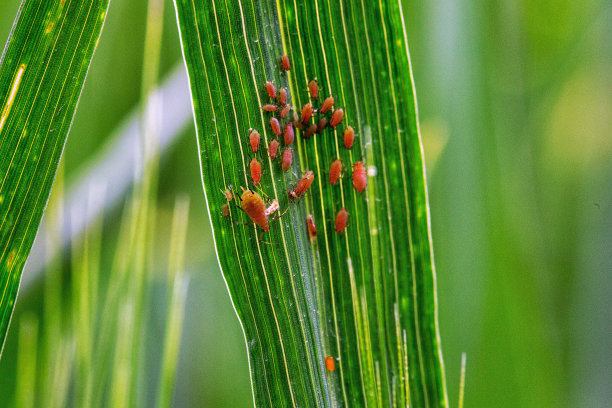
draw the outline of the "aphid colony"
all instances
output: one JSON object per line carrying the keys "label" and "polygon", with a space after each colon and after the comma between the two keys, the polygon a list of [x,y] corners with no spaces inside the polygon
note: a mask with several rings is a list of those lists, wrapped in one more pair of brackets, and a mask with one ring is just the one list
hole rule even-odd
{"label": "aphid colony", "polygon": [[[297,110],[288,103],[288,95],[286,87],[278,90],[271,81],[267,81],[264,86],[270,101],[261,107],[264,112],[271,115],[267,121],[274,136],[268,145],[267,154],[272,161],[280,160],[280,166],[285,173],[290,169],[293,159],[293,150],[291,146],[294,142],[296,130],[300,131],[303,138],[307,140],[316,134],[322,134],[327,128],[334,129],[342,123],[345,111],[341,108],[335,108],[335,98],[330,95],[320,102],[320,87],[316,78],[309,82],[308,89],[311,101]],[[288,206],[283,213],[271,218],[272,214],[281,210],[277,199],[270,199],[258,186],[262,177],[262,166],[256,155],[261,154],[261,135],[256,129],[249,129],[248,143],[254,156],[250,161],[248,169],[252,183],[260,191],[261,195],[250,189],[242,189],[242,194],[236,197],[241,202],[236,204],[263,233],[270,231],[270,222],[279,218],[288,210]],[[289,205],[302,198],[311,186],[315,178],[314,171],[307,171],[288,193]],[[363,192],[367,185],[367,176],[363,163],[359,161],[352,165],[352,184],[358,192]],[[337,159],[330,164],[328,181],[331,186],[335,186],[340,178],[344,169],[343,162]],[[347,226],[349,213],[342,207],[335,216],[334,229],[338,234],[343,234]],[[231,215],[230,204],[235,196],[231,185],[224,193],[227,202],[222,205],[222,214],[226,219]],[[347,126],[343,133],[343,144],[346,149],[351,149],[355,138],[355,132],[351,126]],[[307,232],[312,242],[316,239],[317,230],[313,216],[308,214],[306,221]],[[282,55],[280,62],[281,69],[287,71],[292,68],[287,55]],[[328,357],[325,363],[330,372],[334,370],[334,358]]]}

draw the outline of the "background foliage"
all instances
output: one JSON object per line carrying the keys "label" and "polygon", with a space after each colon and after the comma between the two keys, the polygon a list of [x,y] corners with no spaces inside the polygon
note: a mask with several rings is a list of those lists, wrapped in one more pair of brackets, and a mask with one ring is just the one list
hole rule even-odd
{"label": "background foliage", "polygon": [[[611,8],[607,1],[460,1],[438,0],[430,2],[404,2],[428,168],[440,306],[440,327],[451,403],[456,400],[461,351],[467,351],[466,407],[604,406],[612,397],[612,345],[610,317],[612,259],[608,254],[612,243],[612,141],[610,134],[612,51],[609,44]],[[192,198],[186,264],[191,278],[175,399],[176,406],[247,406],[252,402],[242,336],[212,251],[210,229],[203,205],[193,126],[190,122],[177,143],[162,157],[158,213],[169,218],[177,192],[186,192]],[[69,185],[138,100],[146,5],[140,1],[113,0],[103,35],[86,84],[63,158]],[[20,317],[24,311],[40,312],[40,286],[34,285],[21,293],[0,368],[0,395],[10,395],[14,387],[15,348]],[[167,4],[161,72],[168,72],[181,60],[172,6]],[[13,0],[0,3],[0,38],[6,39],[20,2]],[[118,212],[108,215],[104,241],[113,248],[112,225],[118,222]]]}

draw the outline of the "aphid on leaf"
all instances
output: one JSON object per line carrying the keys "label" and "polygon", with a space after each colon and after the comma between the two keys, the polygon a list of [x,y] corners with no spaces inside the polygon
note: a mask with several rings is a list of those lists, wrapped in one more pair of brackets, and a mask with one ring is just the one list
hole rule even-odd
{"label": "aphid on leaf", "polygon": [[308,103],[303,106],[301,113],[301,122],[305,124],[309,122],[312,116],[313,112],[313,107],[311,103]]}
{"label": "aphid on leaf", "polygon": [[317,129],[317,125],[313,124],[311,124],[308,128],[303,134],[303,136],[305,139],[309,139],[316,131]]}
{"label": "aphid on leaf", "polygon": [[[225,196],[228,202],[232,201],[233,197],[232,191],[230,191],[230,189],[226,189],[223,193]],[[230,187],[231,188],[231,184]]]}
{"label": "aphid on leaf", "polygon": [[270,125],[273,132],[278,136],[281,134],[280,124],[276,118],[272,117],[270,120]]}
{"label": "aphid on leaf", "polygon": [[345,209],[346,208],[342,208],[337,214],[336,216],[335,225],[335,230],[338,234],[342,234],[344,231],[347,225],[348,218],[348,214]]}
{"label": "aphid on leaf", "polygon": [[287,102],[287,92],[286,88],[281,88],[281,90],[279,92],[279,104],[281,105],[285,105]]}
{"label": "aphid on leaf", "polygon": [[241,195],[242,208],[251,220],[264,232],[269,231],[270,229],[268,217],[266,213],[266,208],[263,200],[257,193],[249,190],[244,190],[242,196]]}
{"label": "aphid on leaf", "polygon": [[316,225],[315,224],[312,215],[308,215],[306,219],[308,232],[309,234],[310,239],[312,240],[316,237],[317,233]]}
{"label": "aphid on leaf", "polygon": [[319,134],[323,132],[323,131],[327,126],[327,122],[328,122],[326,117],[321,117],[318,122],[317,125],[316,132],[319,133]]}
{"label": "aphid on leaf", "polygon": [[310,187],[314,179],[314,171],[307,171],[304,175],[298,182],[297,187],[289,192],[289,196],[290,200],[299,199]]}
{"label": "aphid on leaf", "polygon": [[319,92],[319,88],[318,83],[316,78],[312,80],[311,80],[308,86],[311,97],[311,98],[316,99],[318,98]]}
{"label": "aphid on leaf", "polygon": [[251,161],[249,166],[250,168],[251,177],[255,185],[259,184],[261,180],[261,165],[255,157]]}
{"label": "aphid on leaf", "polygon": [[334,111],[331,118],[330,123],[330,127],[334,128],[340,123],[344,115],[344,112],[342,108],[339,108]]}
{"label": "aphid on leaf", "polygon": [[288,54],[287,56],[286,54],[281,57],[281,64],[283,69],[287,71],[291,69],[290,60],[289,62]]}
{"label": "aphid on leaf", "polygon": [[325,360],[325,364],[328,371],[332,372],[335,371],[335,360],[332,356],[328,356]]}
{"label": "aphid on leaf", "polygon": [[273,112],[277,111],[278,107],[278,106],[271,104],[266,104],[262,107],[264,111],[269,112]]}
{"label": "aphid on leaf", "polygon": [[266,85],[266,90],[268,94],[271,99],[276,99],[276,90],[272,82],[271,81],[267,81],[265,87]]}
{"label": "aphid on leaf", "polygon": [[268,150],[270,158],[275,159],[277,156],[279,145],[278,141],[275,139],[270,142]]}
{"label": "aphid on leaf", "polygon": [[342,169],[342,163],[341,161],[337,159],[331,164],[329,172],[329,183],[334,186],[337,182],[340,176]]}
{"label": "aphid on leaf", "polygon": [[291,110],[291,106],[289,105],[285,105],[281,111],[280,113],[280,117],[283,119],[285,118],[290,111]]}
{"label": "aphid on leaf", "polygon": [[330,96],[326,98],[320,108],[320,112],[323,113],[325,113],[331,109],[334,105],[335,100],[334,99],[332,96]]}
{"label": "aphid on leaf", "polygon": [[354,130],[351,126],[348,126],[345,131],[344,134],[344,145],[346,149],[351,149],[351,148],[353,144],[355,135]]}
{"label": "aphid on leaf", "polygon": [[227,204],[223,204],[221,210],[222,208],[222,214],[224,218],[228,218],[230,215],[230,209],[228,204],[226,203]]}
{"label": "aphid on leaf", "polygon": [[288,147],[283,151],[282,158],[282,168],[285,172],[286,171],[291,167],[292,161],[292,155],[293,151],[292,148]]}
{"label": "aphid on leaf", "polygon": [[253,153],[257,153],[260,143],[260,134],[256,131],[258,130],[252,130],[249,136],[249,142],[252,149]]}
{"label": "aphid on leaf", "polygon": [[352,180],[353,185],[358,192],[362,192],[366,188],[367,180],[366,171],[362,162],[356,162],[353,167],[353,171]]}
{"label": "aphid on leaf", "polygon": [[287,122],[285,125],[283,134],[284,136],[284,140],[286,145],[290,145],[293,143],[294,139],[294,131],[292,122]]}

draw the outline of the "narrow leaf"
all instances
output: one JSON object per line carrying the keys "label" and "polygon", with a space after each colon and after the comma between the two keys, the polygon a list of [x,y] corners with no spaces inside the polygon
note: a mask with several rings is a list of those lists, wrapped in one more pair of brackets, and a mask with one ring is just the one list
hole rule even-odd
{"label": "narrow leaf", "polygon": [[30,250],[44,210],[87,72],[104,23],[109,0],[24,0],[0,62],[0,344],[3,344],[13,308],[24,264]]}
{"label": "narrow leaf", "polygon": [[[447,405],[437,322],[435,282],[421,144],[402,11],[398,1],[299,0],[175,0],[186,66],[189,74],[198,136],[203,180],[220,263],[247,340],[255,403],[259,406],[393,406],[440,407]],[[325,117],[328,125],[306,139],[306,130],[295,130],[294,157],[290,171],[284,172],[279,159],[269,158],[269,144],[276,138],[282,152],[287,146],[283,136],[276,136],[269,119],[278,118],[282,130],[288,120],[264,104],[279,104],[265,84],[272,81],[278,96],[281,88],[287,88],[289,102],[300,117],[304,104],[313,103],[315,124]],[[239,224],[250,222],[237,199],[228,202],[223,192],[231,186],[248,188],[279,201],[281,211],[288,210],[260,239],[261,228]],[[314,171],[314,182],[303,198],[290,201],[289,194],[308,170]],[[338,158],[344,169],[336,185],[330,185],[330,165]],[[256,186],[249,166],[254,157],[262,164],[261,183]],[[252,153],[249,128],[257,129],[262,139],[258,153]],[[343,137],[349,124],[357,134],[352,149],[345,148]],[[347,228],[340,234],[335,219],[343,207],[348,214]],[[311,213],[319,233],[309,240],[306,216]],[[322,114],[323,100],[330,95],[336,100],[332,109]],[[291,70],[282,69],[281,55],[287,54]],[[363,173],[353,180],[352,172],[363,162]],[[345,115],[335,128],[331,127],[338,118],[340,108]]]}

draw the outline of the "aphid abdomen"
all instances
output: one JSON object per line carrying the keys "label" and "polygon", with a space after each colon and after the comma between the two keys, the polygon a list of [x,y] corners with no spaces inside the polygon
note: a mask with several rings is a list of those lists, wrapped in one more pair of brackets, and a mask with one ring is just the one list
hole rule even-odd
{"label": "aphid abdomen", "polygon": [[266,86],[266,90],[268,94],[271,99],[276,99],[276,91],[274,86],[272,82],[268,81],[267,81],[265,85]]}
{"label": "aphid abdomen", "polygon": [[309,236],[311,240],[315,238],[317,234],[317,230],[312,215],[308,215],[306,219],[307,223],[307,227],[309,235]]}
{"label": "aphid abdomen", "polygon": [[281,57],[281,65],[284,70],[287,71],[291,69],[291,66],[290,61],[288,55],[287,56],[286,54]]}
{"label": "aphid abdomen", "polygon": [[344,112],[342,108],[337,108],[333,113],[329,125],[333,128],[338,125],[341,121],[344,115]]}
{"label": "aphid abdomen", "polygon": [[340,176],[342,169],[342,162],[338,159],[331,163],[329,174],[329,183],[334,186],[337,182]]}
{"label": "aphid abdomen", "polygon": [[255,185],[259,184],[261,180],[261,165],[258,161],[257,159],[253,158],[250,163],[250,168],[251,176]]}
{"label": "aphid abdomen", "polygon": [[292,122],[287,122],[285,125],[283,134],[284,134],[285,145],[290,145],[293,143],[294,139],[294,131]]}
{"label": "aphid abdomen", "polygon": [[366,188],[367,184],[367,177],[365,168],[362,162],[355,162],[353,169],[352,181],[353,185],[358,192],[362,192]]}
{"label": "aphid abdomen", "polygon": [[328,356],[325,360],[325,364],[328,371],[332,372],[335,371],[335,360],[332,356]]}
{"label": "aphid abdomen", "polygon": [[348,218],[348,214],[344,207],[337,213],[335,223],[335,230],[338,234],[342,234],[344,231],[347,225]]}
{"label": "aphid abdomen", "polygon": [[280,124],[276,118],[272,117],[270,120],[270,125],[273,132],[278,136],[281,134]]}
{"label": "aphid abdomen", "polygon": [[344,134],[344,145],[346,149],[351,149],[351,148],[353,144],[355,135],[354,130],[351,126],[348,126],[345,131]]}
{"label": "aphid abdomen", "polygon": [[333,97],[332,96],[328,96],[324,101],[319,110],[321,113],[325,113],[331,109],[334,105],[335,101]]}
{"label": "aphid abdomen", "polygon": [[252,149],[253,153],[257,153],[260,143],[260,134],[256,131],[258,130],[253,130],[250,134],[249,139],[250,145]]}
{"label": "aphid abdomen", "polygon": [[292,152],[293,152],[292,148],[288,147],[283,151],[282,158],[282,168],[284,171],[288,171],[291,166],[292,162]]}
{"label": "aphid abdomen", "polygon": [[242,207],[245,212],[253,222],[261,228],[265,232],[270,230],[268,218],[265,212],[266,208],[264,203],[260,196],[256,193],[249,190],[246,190],[242,195]]}
{"label": "aphid abdomen", "polygon": [[275,139],[270,142],[268,150],[270,158],[275,159],[277,156],[279,145],[278,141]]}

